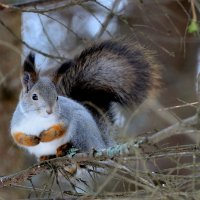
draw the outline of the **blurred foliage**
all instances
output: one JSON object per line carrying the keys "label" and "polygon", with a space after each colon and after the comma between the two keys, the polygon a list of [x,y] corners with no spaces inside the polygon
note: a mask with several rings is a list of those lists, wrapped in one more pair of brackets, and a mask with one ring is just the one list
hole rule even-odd
{"label": "blurred foliage", "polygon": [[199,33],[199,25],[197,21],[192,20],[188,27],[188,32],[191,33]]}

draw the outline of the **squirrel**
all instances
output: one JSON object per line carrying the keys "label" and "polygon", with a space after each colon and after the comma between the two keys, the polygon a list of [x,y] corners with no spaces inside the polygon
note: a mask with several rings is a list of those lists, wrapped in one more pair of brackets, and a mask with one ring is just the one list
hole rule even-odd
{"label": "squirrel", "polygon": [[[63,63],[51,78],[39,76],[35,69],[35,58],[34,54],[30,53],[25,60],[22,73],[22,82],[23,88],[21,93],[19,102],[13,116],[11,123],[11,133],[14,139],[17,144],[26,148],[32,153],[42,160],[53,156],[62,156],[64,151],[71,145],[77,148],[81,151],[88,151],[93,148],[100,149],[110,146],[115,142],[108,136],[109,128],[107,122],[104,117],[109,118],[109,124],[113,124],[115,120],[115,114],[112,110],[113,104],[118,104],[125,108],[132,105],[137,106],[154,93],[160,86],[160,66],[156,60],[152,52],[136,42],[131,42],[120,40],[107,40],[102,42],[94,44],[82,51],[80,55]],[[105,115],[103,118],[102,113]]]}
{"label": "squirrel", "polygon": [[[75,101],[63,96],[59,96],[56,89],[56,87],[62,75],[59,68],[53,77],[39,76],[35,69],[34,60],[34,54],[30,53],[26,59],[23,66],[23,71],[22,84],[23,88],[20,97],[19,102],[13,115],[11,122],[11,133],[14,140],[18,145],[24,148],[41,160],[44,160],[55,157],[59,157],[65,155],[65,151],[72,147],[72,143],[80,152],[86,152],[95,147],[95,149],[101,149],[106,148],[106,145],[102,138],[101,133],[95,121],[89,111],[83,106]],[[63,69],[62,73],[66,73]]]}

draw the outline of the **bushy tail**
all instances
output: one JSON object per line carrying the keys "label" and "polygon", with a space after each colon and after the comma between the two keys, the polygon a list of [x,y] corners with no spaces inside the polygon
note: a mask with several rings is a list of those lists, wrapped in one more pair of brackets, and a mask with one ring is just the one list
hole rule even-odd
{"label": "bushy tail", "polygon": [[[108,111],[112,102],[116,102],[124,106],[135,105],[139,105],[149,96],[153,94],[160,84],[160,67],[153,55],[152,52],[146,49],[139,44],[126,41],[111,41],[104,41],[98,44],[95,44],[89,48],[85,49],[80,55],[73,60],[63,64],[61,68],[68,68],[66,73],[60,84],[60,88],[63,95],[66,95],[80,102],[89,102],[104,112]],[[90,110],[94,111],[91,106],[88,106]]]}

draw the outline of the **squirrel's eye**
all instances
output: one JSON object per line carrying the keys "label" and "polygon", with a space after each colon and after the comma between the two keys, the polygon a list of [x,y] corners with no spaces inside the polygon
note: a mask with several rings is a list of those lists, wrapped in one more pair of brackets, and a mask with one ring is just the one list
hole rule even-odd
{"label": "squirrel's eye", "polygon": [[38,100],[38,98],[37,94],[33,94],[32,97],[33,100]]}

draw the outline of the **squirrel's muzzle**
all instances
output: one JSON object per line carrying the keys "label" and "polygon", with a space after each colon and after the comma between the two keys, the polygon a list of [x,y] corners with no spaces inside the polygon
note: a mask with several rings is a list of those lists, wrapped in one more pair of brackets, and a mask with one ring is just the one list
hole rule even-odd
{"label": "squirrel's muzzle", "polygon": [[47,110],[45,111],[49,114],[52,114],[53,113],[53,109],[49,107],[45,109]]}

